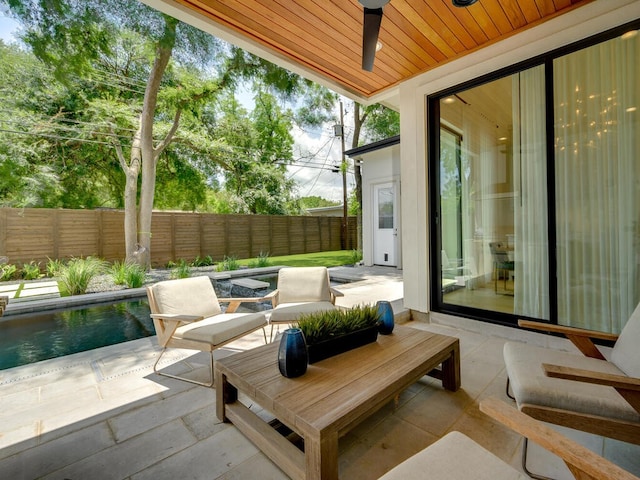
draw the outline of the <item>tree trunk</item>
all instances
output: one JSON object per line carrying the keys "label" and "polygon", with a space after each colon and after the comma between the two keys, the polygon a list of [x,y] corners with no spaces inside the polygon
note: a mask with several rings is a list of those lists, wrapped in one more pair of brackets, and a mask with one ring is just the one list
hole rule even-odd
{"label": "tree trunk", "polygon": [[161,151],[155,151],[153,141],[153,127],[158,95],[162,78],[172,54],[175,38],[177,20],[165,16],[165,29],[163,37],[158,43],[154,63],[146,87],[142,111],[140,118],[140,151],[142,180],[141,184],[139,208],[125,208],[125,227],[137,222],[136,241],[131,245],[131,239],[126,235],[126,246],[127,256],[131,250],[135,262],[150,269],[151,237],[151,225],[154,196],[157,160]]}
{"label": "tree trunk", "polygon": [[124,224],[125,240],[126,262],[138,262],[136,255],[138,250],[137,245],[137,193],[138,185],[137,185],[141,162],[140,153],[140,130],[138,130],[135,135],[132,143],[129,166],[122,164],[126,179],[124,197],[124,207],[125,211]]}

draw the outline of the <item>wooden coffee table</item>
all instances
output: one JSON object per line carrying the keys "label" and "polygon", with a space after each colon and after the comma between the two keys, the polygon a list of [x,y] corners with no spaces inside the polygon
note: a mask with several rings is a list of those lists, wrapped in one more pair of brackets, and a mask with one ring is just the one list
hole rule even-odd
{"label": "wooden coffee table", "polygon": [[[426,374],[440,378],[445,389],[456,391],[460,385],[459,340],[455,338],[396,325],[392,335],[385,336],[379,335],[376,342],[310,365],[303,376],[292,379],[280,375],[277,364],[277,342],[233,355],[217,361],[215,366],[216,414],[221,420],[230,421],[289,476],[294,479],[317,479],[330,480],[338,478],[338,439],[359,423],[390,401],[406,388]],[[238,400],[238,390],[271,413],[281,422],[304,440],[304,453]]]}

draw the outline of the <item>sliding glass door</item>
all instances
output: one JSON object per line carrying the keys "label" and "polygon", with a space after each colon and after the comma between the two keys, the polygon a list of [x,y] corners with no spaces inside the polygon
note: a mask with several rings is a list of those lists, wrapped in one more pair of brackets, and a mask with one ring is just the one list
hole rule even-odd
{"label": "sliding glass door", "polygon": [[604,41],[581,49],[540,59],[537,65],[514,71],[466,89],[446,92],[431,101],[430,112],[439,118],[429,135],[437,140],[431,154],[435,159],[430,170],[433,212],[432,259],[438,273],[432,293],[434,309],[505,322],[527,317],[602,331],[619,332],[640,299],[640,112],[640,37],[634,29]]}
{"label": "sliding glass door", "polygon": [[544,123],[544,71],[541,66],[444,97],[440,101],[440,190],[441,288],[443,302],[451,305],[515,314],[548,317],[548,287],[546,271],[540,271],[540,265],[546,265],[546,236],[546,213],[540,202],[546,203],[546,165]]}

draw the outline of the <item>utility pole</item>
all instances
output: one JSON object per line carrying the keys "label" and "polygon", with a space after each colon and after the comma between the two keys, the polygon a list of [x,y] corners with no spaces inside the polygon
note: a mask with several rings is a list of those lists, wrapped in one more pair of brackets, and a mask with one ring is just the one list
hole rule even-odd
{"label": "utility pole", "polygon": [[347,166],[345,158],[345,146],[344,123],[343,103],[340,100],[340,114],[341,136],[341,164],[343,187],[343,211],[342,234],[342,249],[345,250],[349,247],[347,243],[348,236],[348,216],[347,193]]}

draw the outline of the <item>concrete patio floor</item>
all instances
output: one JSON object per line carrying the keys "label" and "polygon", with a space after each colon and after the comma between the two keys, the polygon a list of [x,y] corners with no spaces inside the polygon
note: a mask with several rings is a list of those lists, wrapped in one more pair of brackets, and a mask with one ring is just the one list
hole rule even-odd
{"label": "concrete patio floor", "polygon": [[[288,478],[232,425],[220,422],[215,415],[215,390],[155,375],[151,368],[158,353],[155,336],[15,368],[0,371],[0,478],[5,479],[200,479],[281,479]],[[398,405],[388,404],[341,439],[339,465],[341,479],[374,479],[453,429],[461,431],[519,469],[521,437],[491,420],[479,411],[477,402],[490,395],[509,401],[504,393],[506,377],[501,349],[508,338],[547,342],[547,338],[538,337],[511,329],[462,322],[448,324],[440,323],[406,322],[407,326],[459,337],[461,342],[462,389],[455,393],[444,391],[435,379],[425,377],[402,393]],[[346,306],[383,299],[393,300],[395,309],[401,309],[402,284],[401,271],[386,269],[369,271],[357,281],[340,287],[346,295],[339,300]],[[640,450],[635,446],[563,429],[565,433],[640,476]],[[207,373],[206,354],[173,350],[163,357],[162,368],[203,378]],[[530,468],[557,478],[571,478],[560,461],[534,447]],[[262,332],[256,332],[216,352],[216,359],[263,344]],[[268,419],[271,415],[254,404],[253,409]],[[558,340],[560,348],[568,346]]]}

